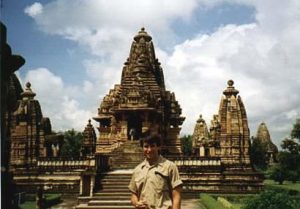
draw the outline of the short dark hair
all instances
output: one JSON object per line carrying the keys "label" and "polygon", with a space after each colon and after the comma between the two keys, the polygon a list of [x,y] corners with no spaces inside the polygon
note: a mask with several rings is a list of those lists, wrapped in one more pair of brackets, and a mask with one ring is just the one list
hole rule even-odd
{"label": "short dark hair", "polygon": [[151,145],[152,144],[156,144],[158,147],[161,146],[161,136],[158,134],[150,134],[146,136],[141,138],[140,143],[142,147],[143,147],[143,146],[145,142]]}

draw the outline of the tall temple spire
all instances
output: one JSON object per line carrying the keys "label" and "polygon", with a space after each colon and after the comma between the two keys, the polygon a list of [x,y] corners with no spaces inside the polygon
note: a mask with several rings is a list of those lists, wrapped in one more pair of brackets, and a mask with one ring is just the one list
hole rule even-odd
{"label": "tall temple spire", "polygon": [[222,98],[220,104],[219,114],[219,118],[221,126],[220,139],[220,144],[223,162],[227,164],[231,164],[250,165],[249,153],[249,149],[250,141],[248,122],[245,108],[240,96],[236,95],[240,92],[233,87],[234,82],[231,80],[227,82],[228,86],[223,92],[224,96]]}
{"label": "tall temple spire", "polygon": [[165,88],[163,72],[159,62],[155,55],[155,52],[151,36],[146,32],[144,28],[141,28],[137,35],[134,36],[130,51],[129,56],[124,65],[122,74],[121,83],[128,82],[134,80],[144,81],[144,78],[150,76],[154,78],[156,82],[160,87]]}

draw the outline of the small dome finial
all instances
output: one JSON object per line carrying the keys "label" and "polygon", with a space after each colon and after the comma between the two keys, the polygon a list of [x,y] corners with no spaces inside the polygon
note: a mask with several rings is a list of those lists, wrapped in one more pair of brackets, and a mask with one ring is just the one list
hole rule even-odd
{"label": "small dome finial", "polygon": [[21,93],[22,98],[25,99],[29,99],[27,98],[33,99],[36,94],[33,92],[32,93],[31,87],[31,83],[29,82],[28,81],[25,85],[26,87],[24,91],[24,92]]}
{"label": "small dome finial", "polygon": [[142,27],[140,31],[138,33],[134,38],[135,41],[138,42],[140,42],[138,41],[142,38],[147,42],[151,41],[152,39],[152,37],[148,35],[148,33],[146,32],[144,27]]}
{"label": "small dome finial", "polygon": [[90,120],[89,118],[88,123],[91,124],[91,119]]}
{"label": "small dome finial", "polygon": [[234,83],[234,81],[232,80],[228,80],[227,85],[228,83],[228,86],[232,87]]}
{"label": "small dome finial", "polygon": [[27,81],[26,86],[29,90],[31,86],[31,84],[32,83],[28,82]]}

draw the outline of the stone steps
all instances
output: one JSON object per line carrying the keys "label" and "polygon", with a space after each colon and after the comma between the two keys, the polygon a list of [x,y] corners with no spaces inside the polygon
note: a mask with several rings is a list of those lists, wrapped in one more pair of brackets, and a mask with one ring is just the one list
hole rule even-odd
{"label": "stone steps", "polygon": [[100,182],[100,190],[94,193],[92,197],[86,198],[82,197],[78,199],[80,204],[75,208],[78,209],[132,209],[130,198],[131,195],[128,187],[131,177],[132,170],[118,170],[116,171],[108,172],[101,175]]}
{"label": "stone steps", "polygon": [[118,169],[132,169],[136,167],[143,159],[143,151],[140,145],[139,141],[125,141],[121,146],[117,148],[112,152],[110,156],[111,160],[111,169],[115,170]]}
{"label": "stone steps", "polygon": [[138,141],[125,141],[121,146],[117,148],[112,152],[110,156],[111,160],[111,168],[113,171],[101,174],[100,179],[99,190],[93,194],[93,197],[81,197],[77,199],[80,204],[75,208],[78,209],[132,209],[130,198],[131,194],[128,188],[132,173],[133,169],[143,160],[143,153]]}

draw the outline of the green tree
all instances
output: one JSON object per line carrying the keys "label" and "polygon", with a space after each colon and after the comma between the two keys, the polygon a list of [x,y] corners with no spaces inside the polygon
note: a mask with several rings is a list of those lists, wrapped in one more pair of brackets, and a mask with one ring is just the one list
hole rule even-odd
{"label": "green tree", "polygon": [[262,143],[261,141],[256,138],[252,137],[252,142],[250,150],[250,157],[251,161],[255,167],[259,169],[264,170],[267,168],[267,148],[266,144]]}
{"label": "green tree", "polygon": [[274,180],[274,181],[280,183],[278,184],[283,184],[284,180],[287,178],[287,174],[285,170],[279,165],[276,165],[272,167],[270,173],[270,178]]}
{"label": "green tree", "polygon": [[289,196],[287,192],[281,191],[279,191],[269,190],[265,191],[259,195],[246,201],[246,205],[242,208],[247,209],[296,209],[300,208],[300,205],[293,197]]}
{"label": "green tree", "polygon": [[192,136],[190,135],[184,135],[181,139],[182,151],[184,155],[189,156],[192,154]]}
{"label": "green tree", "polygon": [[83,134],[80,132],[78,132],[73,129],[69,130],[68,130],[63,133],[64,137],[64,143],[61,150],[61,156],[63,157],[78,158],[80,155],[80,151],[83,138]]}
{"label": "green tree", "polygon": [[299,140],[297,141],[300,142],[300,118],[299,118],[295,120],[297,121],[296,122],[293,126],[293,128],[291,132],[291,138]]}
{"label": "green tree", "polygon": [[278,164],[271,172],[271,176],[270,174],[271,179],[280,183],[281,183],[285,180],[289,180],[295,182],[300,179],[300,136],[300,119],[297,119],[295,125],[294,123],[293,128],[291,131],[290,138],[287,138],[283,140],[281,146],[283,150],[279,152],[278,157]]}

